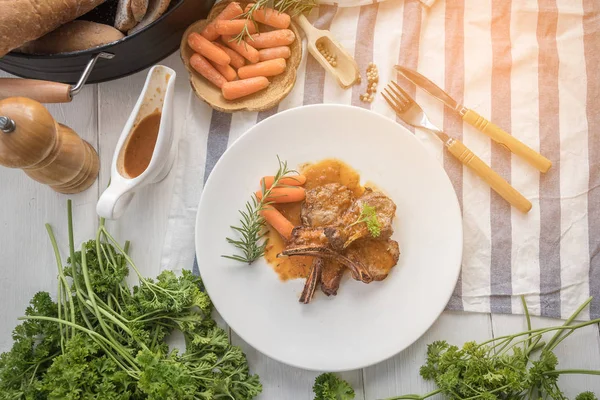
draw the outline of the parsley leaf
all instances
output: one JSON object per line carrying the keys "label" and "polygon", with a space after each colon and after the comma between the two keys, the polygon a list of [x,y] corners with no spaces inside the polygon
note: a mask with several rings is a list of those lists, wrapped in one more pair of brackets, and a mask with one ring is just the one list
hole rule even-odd
{"label": "parsley leaf", "polygon": [[353,223],[349,225],[350,227],[360,223],[365,223],[370,234],[374,238],[380,237],[381,231],[381,224],[377,217],[377,213],[375,207],[363,204],[360,215],[357,220]]}
{"label": "parsley leaf", "polygon": [[331,373],[324,373],[317,377],[314,384],[313,389],[315,396],[314,400],[350,400],[355,398],[355,393],[352,387],[344,380]]}

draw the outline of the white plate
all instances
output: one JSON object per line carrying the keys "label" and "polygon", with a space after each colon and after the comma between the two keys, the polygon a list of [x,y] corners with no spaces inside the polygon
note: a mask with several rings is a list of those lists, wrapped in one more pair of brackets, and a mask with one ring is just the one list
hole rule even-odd
{"label": "white plate", "polygon": [[[403,350],[424,334],[442,312],[452,293],[459,275],[462,253],[462,227],[461,214],[454,190],[444,170],[409,131],[390,119],[359,108],[337,105],[317,105],[291,109],[264,120],[249,130],[226,151],[215,166],[206,184],[199,206],[196,225],[196,248],[199,268],[207,290],[221,316],[241,338],[267,356],[293,366],[317,371],[338,371],[358,369],[384,360]],[[229,226],[238,224],[238,211],[258,188],[260,177],[275,174],[277,167],[277,154],[292,167],[333,157],[341,159],[359,171],[363,181],[371,181],[383,189],[397,205],[394,239],[400,243],[400,260],[386,280],[368,285],[348,279],[343,281],[337,296],[328,298],[318,291],[310,305],[298,303],[304,280],[282,282],[263,258],[249,266],[220,257],[235,250],[224,239],[234,234]]]}

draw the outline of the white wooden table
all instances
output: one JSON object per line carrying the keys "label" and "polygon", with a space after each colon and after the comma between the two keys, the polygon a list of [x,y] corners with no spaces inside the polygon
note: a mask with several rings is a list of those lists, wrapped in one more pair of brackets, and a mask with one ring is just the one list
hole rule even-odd
{"label": "white wooden table", "polygon": [[[10,334],[33,294],[39,291],[56,292],[56,271],[51,248],[43,224],[49,222],[54,228],[63,252],[67,247],[67,231],[66,197],[26,177],[23,171],[0,168],[0,344],[0,351],[7,351],[13,343]],[[100,179],[86,192],[71,197],[73,201],[76,242],[93,238],[97,224],[95,209],[99,195],[109,180],[111,158],[122,128],[141,90],[147,70],[113,82],[87,86],[70,104],[47,106],[56,119],[72,128],[97,149],[101,160]],[[358,399],[379,399],[401,394],[430,392],[434,386],[420,379],[418,371],[424,360],[427,343],[444,338],[455,345],[471,340],[484,340],[491,337],[525,330],[524,318],[520,316],[450,313],[443,314],[430,330],[418,341],[405,351],[386,361],[371,367],[342,374],[355,388]],[[172,175],[158,185],[141,191],[135,198],[124,217],[117,222],[109,222],[109,229],[121,240],[132,240],[132,256],[144,274],[151,277],[158,274],[173,181]],[[318,374],[284,365],[257,352],[231,332],[231,342],[242,346],[248,357],[252,371],[259,374],[264,387],[261,399],[288,400],[312,400],[312,383]],[[569,338],[557,350],[562,367],[600,369],[600,339],[598,326],[589,326]],[[188,111],[203,107],[190,91],[187,75],[178,57],[176,53],[162,62],[178,72],[175,109],[176,129],[182,129]],[[561,386],[570,398],[585,389],[600,393],[600,377],[571,376],[561,379]],[[541,318],[533,318],[533,326],[549,326],[560,322]]]}

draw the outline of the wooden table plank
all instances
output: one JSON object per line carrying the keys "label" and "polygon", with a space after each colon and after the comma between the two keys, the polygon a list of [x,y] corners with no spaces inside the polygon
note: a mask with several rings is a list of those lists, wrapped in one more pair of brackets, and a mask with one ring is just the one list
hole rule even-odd
{"label": "wooden table plank", "polygon": [[[280,400],[310,400],[314,398],[312,389],[315,378],[321,373],[306,370],[289,366],[266,356],[256,350],[245,342],[234,332],[232,332],[231,339],[233,344],[240,346],[246,354],[248,358],[252,373],[256,373],[260,376],[263,387],[263,393],[256,399],[263,400],[277,399]],[[349,382],[355,390],[356,396],[356,400],[365,400],[363,387],[362,374],[362,370],[342,372],[338,375]]]}

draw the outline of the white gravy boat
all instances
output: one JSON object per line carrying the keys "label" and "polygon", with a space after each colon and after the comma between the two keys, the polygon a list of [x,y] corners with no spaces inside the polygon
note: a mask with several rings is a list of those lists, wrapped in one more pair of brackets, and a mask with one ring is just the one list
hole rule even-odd
{"label": "white gravy boat", "polygon": [[[144,87],[132,112],[121,134],[112,160],[110,185],[101,195],[97,204],[97,212],[99,216],[108,219],[116,219],[121,216],[132,199],[135,191],[146,185],[159,182],[166,177],[172,166],[176,151],[176,139],[173,127],[173,101],[176,72],[168,67],[156,65],[149,72]],[[141,174],[134,178],[130,178],[125,172],[124,163],[124,154],[129,140],[137,124],[150,114],[155,113],[158,109],[161,113],[160,123],[156,142],[149,165]]]}

